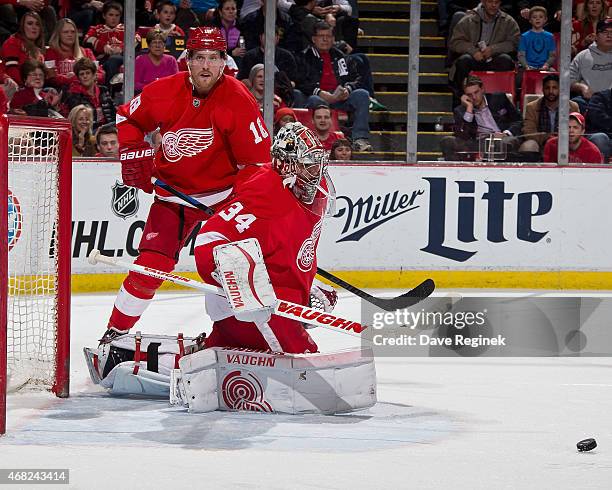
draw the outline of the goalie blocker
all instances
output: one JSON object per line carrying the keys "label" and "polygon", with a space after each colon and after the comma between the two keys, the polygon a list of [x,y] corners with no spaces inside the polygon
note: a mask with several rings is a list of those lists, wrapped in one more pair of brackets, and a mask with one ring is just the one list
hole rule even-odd
{"label": "goalie blocker", "polygon": [[234,349],[214,347],[197,351],[199,339],[138,334],[123,336],[96,349],[85,348],[85,355],[92,381],[117,395],[129,394],[169,399],[172,404],[186,407],[192,413],[218,410],[229,411],[256,411],[295,414],[309,413],[328,414],[341,413],[368,408],[376,404],[376,373],[371,349],[352,349],[322,354],[289,354],[267,353],[245,349]]}

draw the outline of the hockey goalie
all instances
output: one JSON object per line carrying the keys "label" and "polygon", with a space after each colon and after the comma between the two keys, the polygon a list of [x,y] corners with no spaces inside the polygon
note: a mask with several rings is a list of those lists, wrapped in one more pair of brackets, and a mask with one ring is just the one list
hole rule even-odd
{"label": "hockey goalie", "polygon": [[195,256],[198,272],[205,282],[220,285],[225,295],[206,295],[206,309],[213,322],[211,335],[196,338],[124,335],[96,349],[85,349],[92,380],[116,393],[169,397],[172,404],[186,406],[191,413],[218,410],[243,410],[288,413],[341,413],[370,407],[376,403],[376,378],[371,350],[361,348],[322,354],[302,323],[272,314],[278,299],[314,306],[330,313],[338,298],[333,289],[314,281],[316,270],[316,249],[324,216],[334,193],[327,171],[327,156],[315,134],[300,123],[290,123],[280,130],[272,145],[272,163],[244,169],[234,188],[233,198],[203,225],[196,239]]}

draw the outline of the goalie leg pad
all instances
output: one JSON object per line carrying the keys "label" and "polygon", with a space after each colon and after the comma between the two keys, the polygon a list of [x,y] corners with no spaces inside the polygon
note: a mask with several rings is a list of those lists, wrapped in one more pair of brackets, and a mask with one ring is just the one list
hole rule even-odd
{"label": "goalie leg pad", "polygon": [[225,292],[234,316],[239,320],[261,324],[267,322],[270,318],[277,301],[264,261],[262,252],[258,241],[254,237],[244,240],[216,246],[213,250],[214,258],[220,282]]}
{"label": "goalie leg pad", "polygon": [[171,336],[147,335],[140,335],[140,361],[136,362],[136,335],[130,334],[120,337],[107,344],[103,344],[97,349],[85,348],[84,353],[92,381],[109,390],[111,394],[118,394],[122,395],[131,394],[168,398],[170,388],[170,374],[174,368],[181,349],[181,342],[185,350],[197,349],[196,339]]}
{"label": "goalie leg pad", "polygon": [[217,374],[216,370],[217,360],[215,349],[205,349],[184,357],[187,360],[183,363],[184,369],[176,369],[171,376],[170,403],[174,405],[182,405],[188,408],[190,412],[200,413],[213,411],[219,409],[217,386]]}
{"label": "goalie leg pad", "polygon": [[192,412],[208,411],[218,406],[219,410],[273,412],[293,414],[313,413],[322,414],[344,413],[371,407],[376,403],[376,373],[371,349],[355,349],[325,354],[271,354],[254,351],[214,348],[210,348],[182,358],[179,362],[184,392],[181,402]]}

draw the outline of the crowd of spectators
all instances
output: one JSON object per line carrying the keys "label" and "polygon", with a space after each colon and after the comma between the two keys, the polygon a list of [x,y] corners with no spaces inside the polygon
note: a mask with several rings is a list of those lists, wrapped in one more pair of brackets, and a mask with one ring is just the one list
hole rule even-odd
{"label": "crowd of spectators", "polygon": [[[97,131],[113,124],[117,105],[122,102],[124,46],[123,2],[114,0],[0,0],[0,36],[2,64],[0,68],[0,111],[13,114],[68,118],[73,125],[74,154],[84,156],[109,154],[96,139]],[[277,2],[275,80],[274,110],[323,106],[348,113],[345,130],[354,148],[365,152],[372,149],[369,139],[369,109],[384,109],[374,97],[372,77],[367,56],[356,51],[360,20],[352,16],[354,0],[282,0]],[[186,68],[183,58],[186,36],[191,28],[204,25],[218,26],[226,40],[228,59],[226,73],[243,81],[257,100],[263,105],[264,85],[265,0],[162,0],[158,2],[136,0],[136,24],[135,94],[139,93],[147,84]]]}
{"label": "crowd of spectators", "polygon": [[[561,13],[559,1],[523,1],[505,4],[500,0],[466,1],[440,0],[440,29],[447,34],[449,81],[455,100],[453,136],[443,137],[440,144],[444,159],[473,159],[482,157],[484,139],[501,141],[497,147],[489,145],[489,149],[502,147],[505,158],[518,161],[556,161],[550,150],[556,143],[555,135],[558,131],[559,85],[558,67]],[[570,160],[591,163],[609,162],[612,154],[612,121],[611,110],[612,69],[612,0],[575,0],[573,4],[572,59],[570,66],[571,97],[570,106]],[[515,72],[515,84],[506,93],[487,89],[486,82],[478,77],[478,72]],[[542,88],[535,100],[529,100],[521,91],[523,78],[528,70],[537,72]]]}
{"label": "crowd of spectators", "polygon": [[[449,82],[454,94],[454,134],[440,140],[444,159],[475,159],[482,148],[479,140],[491,136],[502,141],[509,158],[542,162],[546,142],[558,132],[559,80],[557,75],[561,1],[439,0],[439,26],[448,46]],[[124,39],[123,2],[90,0],[0,0],[0,111],[16,114],[67,118],[75,122],[75,154],[105,154],[95,142],[96,131],[113,124],[117,104],[122,102]],[[276,0],[276,18],[274,89],[275,127],[296,116],[292,109],[309,109],[311,127],[319,133],[330,151],[338,138],[349,140],[353,151],[371,151],[370,112],[387,109],[376,100],[369,59],[357,46],[360,32],[356,0]],[[135,73],[135,93],[154,80],[184,70],[184,43],[188,30],[199,25],[215,25],[221,30],[228,44],[227,74],[240,78],[263,107],[264,86],[265,0],[136,0],[137,46]],[[612,155],[612,0],[574,0],[570,74],[572,95],[569,111],[584,115],[582,139],[594,145],[607,163]],[[471,75],[476,71],[515,71],[516,85],[512,95],[487,89],[487,82]],[[535,100],[525,99],[521,91],[521,79],[527,71],[543,72],[542,89]],[[344,114],[342,133],[328,127],[329,121],[337,121],[337,113]],[[92,126],[84,132],[86,120]]]}

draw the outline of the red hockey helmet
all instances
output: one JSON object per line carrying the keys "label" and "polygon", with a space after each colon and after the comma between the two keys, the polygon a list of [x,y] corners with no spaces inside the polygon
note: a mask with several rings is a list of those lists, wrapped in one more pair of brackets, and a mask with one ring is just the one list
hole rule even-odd
{"label": "red hockey helmet", "polygon": [[186,46],[188,50],[213,50],[225,52],[227,51],[227,44],[219,28],[207,26],[205,27],[201,27],[193,28],[190,30]]}

